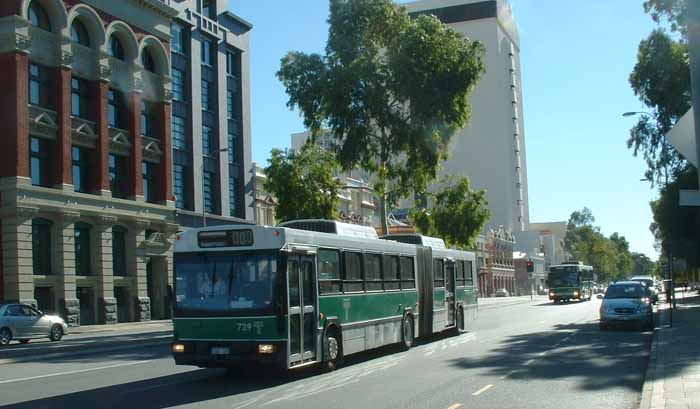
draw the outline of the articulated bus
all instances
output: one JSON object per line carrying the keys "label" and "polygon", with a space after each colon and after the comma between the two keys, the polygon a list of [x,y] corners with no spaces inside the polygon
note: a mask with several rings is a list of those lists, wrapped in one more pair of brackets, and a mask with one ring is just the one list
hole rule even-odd
{"label": "articulated bus", "polygon": [[550,266],[547,281],[549,289],[549,299],[554,302],[574,300],[584,301],[590,300],[593,294],[593,288],[595,284],[595,277],[592,266],[589,266],[577,261],[572,261],[557,265]]}
{"label": "articulated bus", "polygon": [[447,249],[442,240],[414,235],[395,235],[379,239],[372,228],[323,220],[305,220],[286,223],[277,227],[238,225],[209,227],[189,230],[179,234],[175,243],[175,275],[174,336],[172,351],[176,364],[206,367],[233,367],[241,363],[261,363],[287,369],[322,363],[332,368],[341,363],[343,356],[398,342],[406,349],[411,347],[415,339],[444,331],[465,330],[476,317],[477,301],[473,253]]}

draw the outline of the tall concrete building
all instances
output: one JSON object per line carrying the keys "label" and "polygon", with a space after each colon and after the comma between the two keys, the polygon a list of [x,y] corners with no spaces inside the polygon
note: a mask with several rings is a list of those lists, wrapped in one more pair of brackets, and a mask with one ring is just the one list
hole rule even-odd
{"label": "tall concrete building", "polygon": [[252,159],[250,113],[250,68],[249,35],[252,25],[227,10],[227,0],[163,0],[179,11],[172,24],[172,93],[173,187],[178,211],[177,222],[186,227],[202,226],[204,212],[209,224],[235,223],[254,219],[253,206]]}
{"label": "tall concrete building", "polygon": [[472,40],[480,41],[485,47],[484,61],[486,70],[472,96],[472,114],[470,124],[455,136],[450,149],[450,158],[443,166],[443,174],[466,176],[470,178],[474,188],[487,190],[486,194],[492,214],[491,220],[485,231],[503,226],[505,230],[515,233],[526,230],[529,221],[527,173],[523,119],[519,35],[507,0],[424,0],[403,5],[412,15],[433,14],[450,27]]}
{"label": "tall concrete building", "polygon": [[170,26],[178,11],[157,0],[120,1],[100,0],[3,0],[0,4],[0,212],[0,301],[18,301],[61,314],[70,325],[142,320],[168,317],[168,283],[172,281],[172,238],[177,229],[174,216],[175,205],[172,192],[170,58]]}

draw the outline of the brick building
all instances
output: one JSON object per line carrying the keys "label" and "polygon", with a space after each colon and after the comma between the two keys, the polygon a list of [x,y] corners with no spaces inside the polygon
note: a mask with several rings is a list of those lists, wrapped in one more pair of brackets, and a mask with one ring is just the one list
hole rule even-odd
{"label": "brick building", "polygon": [[168,316],[169,283],[172,279],[172,238],[177,229],[172,188],[170,37],[171,21],[178,12],[159,0],[110,1],[106,0],[3,0],[0,4],[0,131],[3,148],[0,152],[0,302],[12,300],[38,305],[39,309],[61,313],[71,325],[143,320]]}
{"label": "brick building", "polygon": [[477,257],[485,251],[486,257],[485,266],[478,271],[478,282],[479,292],[482,297],[489,297],[494,296],[496,291],[500,289],[506,289],[510,295],[515,294],[516,285],[515,272],[513,258],[513,253],[515,242],[514,236],[510,233],[504,230],[503,225],[496,230],[489,230],[483,248],[477,252]]}

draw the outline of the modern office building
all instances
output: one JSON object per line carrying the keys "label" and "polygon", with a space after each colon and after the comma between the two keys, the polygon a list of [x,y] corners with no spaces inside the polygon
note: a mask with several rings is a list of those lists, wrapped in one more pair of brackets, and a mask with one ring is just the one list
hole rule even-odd
{"label": "modern office building", "polygon": [[443,174],[468,176],[471,180],[473,188],[487,190],[486,194],[492,214],[491,220],[485,231],[503,226],[505,230],[514,233],[526,230],[529,221],[528,202],[528,188],[522,101],[519,34],[507,0],[424,0],[403,4],[412,15],[433,14],[450,27],[472,40],[480,41],[485,47],[484,61],[486,70],[472,95],[472,111],[471,120],[467,127],[454,136],[449,159],[443,166]]}
{"label": "modern office building", "polygon": [[172,94],[173,186],[178,211],[177,220],[182,227],[195,227],[203,225],[203,212],[209,224],[235,223],[254,220],[253,190],[251,173],[250,76],[249,33],[253,26],[227,10],[227,0],[167,0],[178,12],[172,24],[172,40],[170,49],[172,62]]}
{"label": "modern office building", "polygon": [[169,284],[172,280],[172,240],[177,228],[174,216],[175,205],[172,191],[170,59],[170,27],[177,10],[158,0],[119,1],[99,0],[3,0],[0,5],[0,158],[0,301],[16,301],[36,305],[42,310],[60,313],[71,325],[166,318],[169,314]]}

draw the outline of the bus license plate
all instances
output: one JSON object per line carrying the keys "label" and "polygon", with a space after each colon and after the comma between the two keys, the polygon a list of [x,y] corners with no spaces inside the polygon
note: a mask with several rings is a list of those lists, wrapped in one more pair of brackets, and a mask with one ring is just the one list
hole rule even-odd
{"label": "bus license plate", "polygon": [[211,350],[211,354],[214,355],[227,355],[230,353],[230,349],[227,347],[212,347]]}

